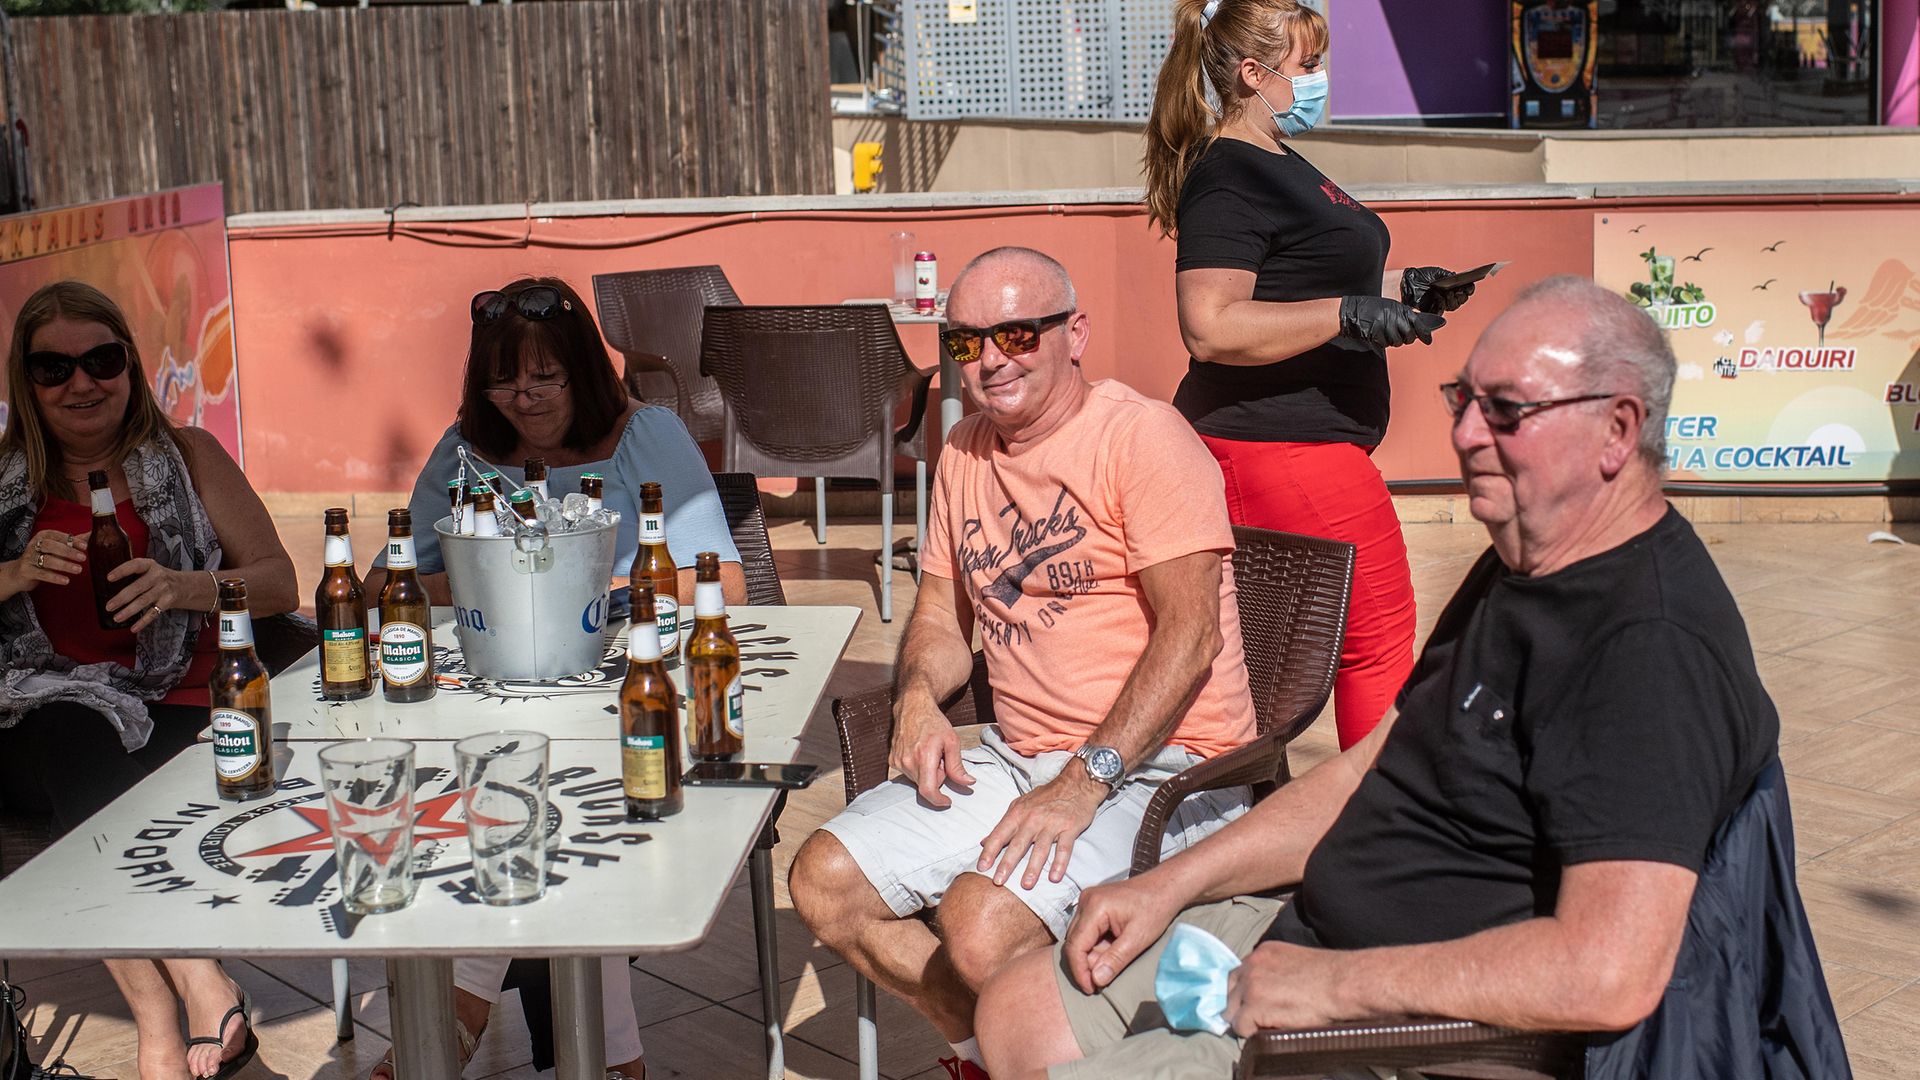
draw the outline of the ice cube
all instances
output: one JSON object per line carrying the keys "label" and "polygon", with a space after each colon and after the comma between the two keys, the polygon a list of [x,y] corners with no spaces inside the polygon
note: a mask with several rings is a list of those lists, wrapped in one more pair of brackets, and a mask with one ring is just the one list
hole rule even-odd
{"label": "ice cube", "polygon": [[590,513],[587,518],[593,525],[600,526],[618,525],[619,517],[618,512],[603,507]]}
{"label": "ice cube", "polygon": [[588,515],[588,498],[584,493],[574,492],[566,495],[562,503],[561,515],[570,526]]}

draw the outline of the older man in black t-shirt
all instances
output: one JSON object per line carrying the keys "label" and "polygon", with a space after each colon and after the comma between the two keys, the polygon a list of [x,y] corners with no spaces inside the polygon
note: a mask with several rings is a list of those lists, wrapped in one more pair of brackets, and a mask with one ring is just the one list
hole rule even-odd
{"label": "older man in black t-shirt", "polygon": [[[1237,1038],[1258,1030],[1402,1015],[1454,1016],[1529,1030],[1627,1029],[1659,1003],[1682,939],[1692,892],[1711,838],[1777,751],[1778,717],[1758,678],[1743,620],[1700,539],[1662,496],[1665,421],[1676,363],[1661,333],[1642,311],[1584,279],[1556,278],[1534,287],[1486,331],[1447,397],[1470,507],[1494,541],[1445,609],[1392,715],[1359,745],[1284,787],[1216,835],[1139,877],[1086,891],[1057,956],[1036,952],[1004,969],[983,995],[975,1021],[995,1077],[1228,1076],[1239,1052]],[[1231,978],[1227,1036],[1171,1032],[1155,1025],[1154,972],[1174,918],[1210,931],[1245,960]],[[1246,896],[1298,883],[1292,904]]]}

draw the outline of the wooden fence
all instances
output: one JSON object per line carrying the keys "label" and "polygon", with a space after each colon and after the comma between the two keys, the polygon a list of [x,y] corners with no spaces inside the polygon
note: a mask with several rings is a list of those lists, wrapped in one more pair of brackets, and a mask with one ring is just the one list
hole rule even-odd
{"label": "wooden fence", "polygon": [[24,120],[31,143],[25,168],[35,204],[45,207],[212,180],[224,181],[229,212],[548,201],[832,192],[825,6],[818,0],[572,0],[566,2],[12,19],[4,44],[3,116]]}

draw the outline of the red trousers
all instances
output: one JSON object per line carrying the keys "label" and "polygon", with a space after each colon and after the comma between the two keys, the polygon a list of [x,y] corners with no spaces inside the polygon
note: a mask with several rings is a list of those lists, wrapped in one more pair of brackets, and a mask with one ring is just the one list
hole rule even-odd
{"label": "red trousers", "polygon": [[1356,545],[1356,564],[1347,625],[1334,696],[1338,741],[1343,750],[1365,737],[1380,721],[1414,667],[1415,601],[1406,546],[1385,482],[1364,447],[1343,443],[1245,442],[1201,436],[1222,469],[1230,518],[1233,523],[1346,541]]}

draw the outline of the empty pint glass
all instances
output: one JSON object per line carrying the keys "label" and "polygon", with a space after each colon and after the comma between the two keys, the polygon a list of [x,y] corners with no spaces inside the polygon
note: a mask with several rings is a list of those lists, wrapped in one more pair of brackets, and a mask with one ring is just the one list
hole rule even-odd
{"label": "empty pint glass", "polygon": [[330,745],[318,753],[340,879],[343,905],[351,915],[379,914],[404,908],[413,900],[416,888],[412,863],[415,780],[415,746],[409,741],[389,739],[371,739]]}
{"label": "empty pint glass", "polygon": [[546,878],[548,766],[548,738],[543,734],[521,731],[505,731],[468,737],[454,744],[469,838],[477,895],[487,904],[504,906],[530,902],[543,896]]}

